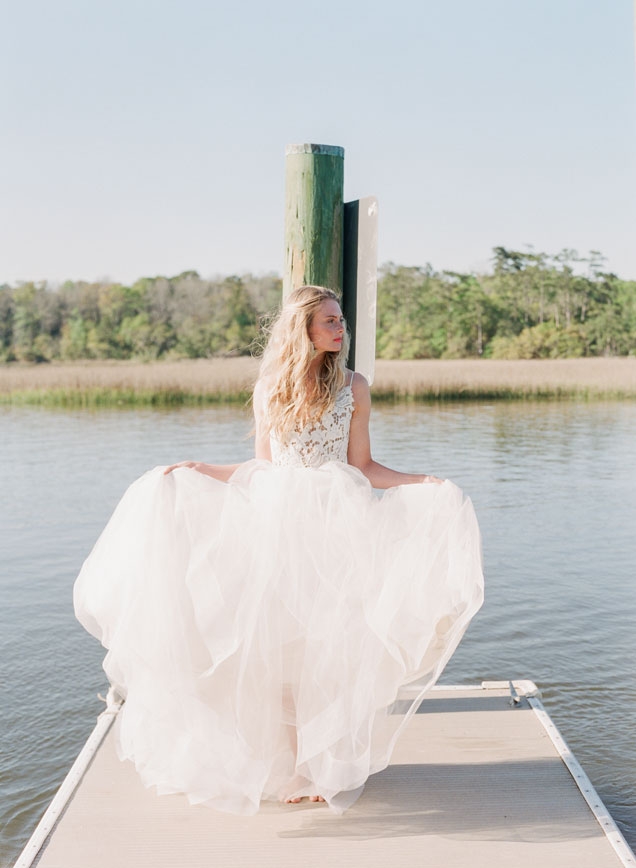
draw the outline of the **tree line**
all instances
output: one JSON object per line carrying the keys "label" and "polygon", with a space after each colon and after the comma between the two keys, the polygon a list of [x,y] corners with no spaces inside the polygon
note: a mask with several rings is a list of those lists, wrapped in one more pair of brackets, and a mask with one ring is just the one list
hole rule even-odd
{"label": "tree line", "polygon": [[[432,266],[414,267],[386,264],[380,269],[378,282],[377,353],[379,358],[404,359],[431,358],[551,358],[636,354],[636,283],[605,271],[603,257],[594,251],[584,258],[569,249],[554,255],[495,247],[490,271],[482,274],[436,271]],[[56,360],[202,358],[250,353],[259,337],[262,320],[276,310],[281,296],[281,279],[275,275],[259,276],[245,275],[203,280],[194,270],[171,277],[142,278],[129,286],[110,282],[69,281],[56,288],[32,282],[0,286],[0,361],[46,362]]]}

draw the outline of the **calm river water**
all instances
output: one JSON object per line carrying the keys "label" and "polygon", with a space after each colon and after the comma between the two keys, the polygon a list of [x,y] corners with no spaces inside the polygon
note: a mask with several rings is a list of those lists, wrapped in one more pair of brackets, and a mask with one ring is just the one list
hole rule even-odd
{"label": "calm river water", "polygon": [[[483,531],[488,598],[442,678],[445,682],[472,683],[485,679],[531,678],[540,686],[546,706],[633,847],[636,838],[636,403],[500,403],[376,406],[372,429],[375,458],[398,468],[422,470],[451,478],[472,496]],[[242,409],[219,407],[170,411],[53,411],[26,407],[0,410],[0,854],[1,867],[13,862],[93,726],[102,705],[95,695],[106,690],[101,648],[73,619],[71,592],[75,574],[128,483],[151,466],[188,458],[231,463],[251,456],[250,420]]]}

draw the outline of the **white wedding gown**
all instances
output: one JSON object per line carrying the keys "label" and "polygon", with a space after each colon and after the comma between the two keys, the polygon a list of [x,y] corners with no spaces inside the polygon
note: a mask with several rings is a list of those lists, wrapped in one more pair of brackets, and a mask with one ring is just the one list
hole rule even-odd
{"label": "white wedding gown", "polygon": [[377,497],[364,475],[345,463],[353,397],[348,385],[338,395],[334,409],[284,444],[272,440],[272,462],[254,460],[243,463],[226,484],[184,467],[165,476],[161,467],[148,472],[129,487],[82,569],[74,588],[76,617],[108,650],[103,665],[110,681],[126,700],[115,726],[119,757],[132,759],[144,783],[163,793],[185,792],[190,801],[237,813],[256,813],[261,800],[320,794],[338,813],[355,801],[369,775],[387,767],[403,716],[390,713],[400,685],[417,680],[422,694],[435,682],[483,599],[480,533],[471,503],[453,483],[397,486]]}

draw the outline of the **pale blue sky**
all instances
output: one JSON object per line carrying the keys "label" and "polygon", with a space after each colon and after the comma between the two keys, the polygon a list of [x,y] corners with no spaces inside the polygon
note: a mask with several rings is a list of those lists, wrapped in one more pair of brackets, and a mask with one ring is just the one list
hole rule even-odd
{"label": "pale blue sky", "polygon": [[282,271],[284,147],[291,142],[321,142],[345,147],[345,199],[375,193],[380,203],[379,260],[460,270],[486,269],[494,245],[558,252],[562,247],[602,250],[612,271],[636,279],[636,98],[632,0],[429,0],[290,2],[219,2],[150,0],[3,0],[0,109],[0,281],[109,277],[121,281],[196,268],[202,275]]}

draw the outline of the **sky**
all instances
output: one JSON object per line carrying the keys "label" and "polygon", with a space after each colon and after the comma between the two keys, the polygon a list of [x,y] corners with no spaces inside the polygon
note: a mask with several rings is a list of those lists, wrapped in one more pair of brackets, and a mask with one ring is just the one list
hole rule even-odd
{"label": "sky", "polygon": [[0,0],[2,31],[0,73],[0,282],[112,279],[128,283],[142,276],[173,275],[192,268],[204,276],[282,272],[285,145],[304,142],[338,145],[345,148],[345,201],[372,194],[379,199],[378,261],[462,271],[487,271],[493,246],[556,253],[565,248],[602,251],[610,271],[636,280],[636,90],[633,0],[392,0],[328,0],[300,3],[289,0],[107,0]]}

